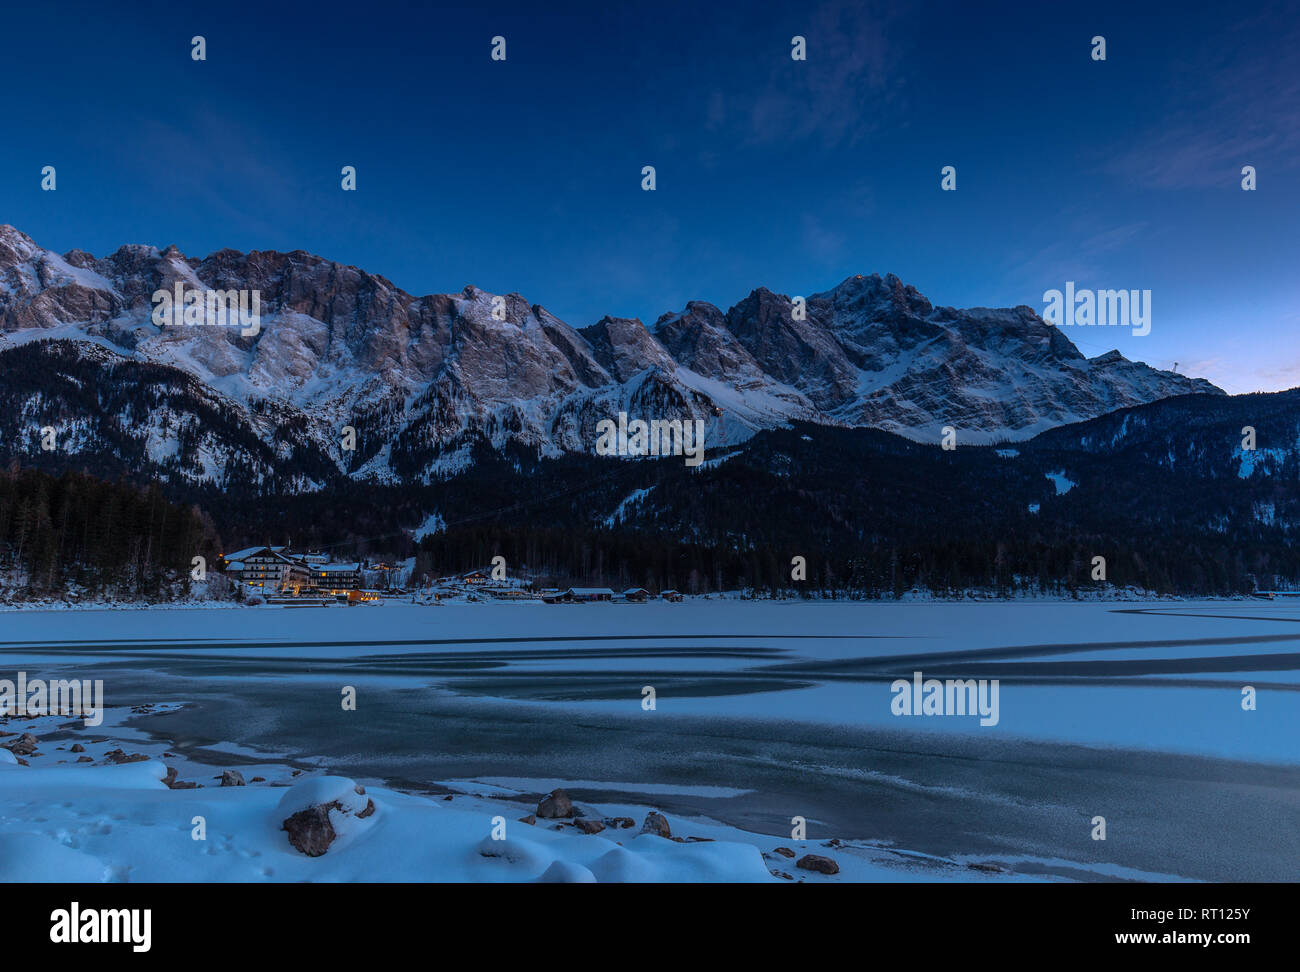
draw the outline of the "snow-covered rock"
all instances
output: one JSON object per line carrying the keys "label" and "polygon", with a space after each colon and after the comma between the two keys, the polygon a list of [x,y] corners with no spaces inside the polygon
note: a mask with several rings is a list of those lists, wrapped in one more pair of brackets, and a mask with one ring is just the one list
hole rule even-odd
{"label": "snow-covered rock", "polygon": [[373,801],[365,795],[365,788],[345,777],[325,776],[302,781],[290,788],[277,804],[277,814],[283,818],[281,825],[293,847],[309,857],[318,857],[326,853],[338,838],[357,834],[370,825],[376,809]]}

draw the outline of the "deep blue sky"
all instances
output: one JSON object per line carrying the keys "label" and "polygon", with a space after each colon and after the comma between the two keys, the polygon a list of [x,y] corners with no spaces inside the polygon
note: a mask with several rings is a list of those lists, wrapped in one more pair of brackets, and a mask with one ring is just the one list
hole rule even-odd
{"label": "deep blue sky", "polygon": [[[580,328],[608,313],[651,320],[698,297],[726,308],[760,285],[789,294],[814,294],[857,272],[895,272],[939,304],[1043,307],[1043,291],[1064,286],[1152,289],[1152,334],[1073,327],[1068,333],[1088,355],[1117,347],[1130,357],[1208,377],[1234,392],[1300,385],[1300,16],[1294,5],[1076,4],[616,3],[535,7],[495,4],[201,4],[28,4],[6,10],[0,44],[7,81],[0,96],[0,216],[60,253],[77,246],[101,256],[124,243],[175,244],[192,257],[220,249],[304,249],[384,275],[413,294],[456,291],[471,282],[491,292],[518,292]],[[957,166],[958,192],[940,192],[940,167]],[[342,165],[358,166],[358,192],[340,191]],[[57,165],[58,191],[40,192],[40,168]],[[1240,167],[1257,166],[1259,190],[1242,192]],[[792,35],[807,36],[808,61],[790,60]],[[640,190],[642,165],[657,166],[658,191]],[[190,60],[190,37],[207,37],[208,61]],[[489,59],[492,35],[507,37],[507,61]],[[1107,61],[1090,60],[1092,35],[1107,37]]]}

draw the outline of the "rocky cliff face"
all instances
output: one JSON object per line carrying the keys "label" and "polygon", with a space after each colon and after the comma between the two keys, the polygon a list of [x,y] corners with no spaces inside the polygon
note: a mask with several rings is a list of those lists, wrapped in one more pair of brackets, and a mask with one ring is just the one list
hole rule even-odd
{"label": "rocky cliff face", "polygon": [[[932,442],[943,425],[954,425],[968,442],[1026,438],[1044,429],[1169,396],[1218,390],[1208,383],[1129,362],[1116,352],[1090,359],[1027,306],[1006,310],[938,308],[894,276],[853,276],[829,292],[808,297],[804,320],[794,314],[791,298],[760,288],[726,312],[699,300],[647,327],[637,320],[606,318],[579,331],[516,294],[493,296],[471,286],[459,293],[414,297],[381,277],[306,253],[219,251],[199,260],[175,250],[128,245],[101,259],[77,249],[59,257],[11,226],[0,226],[0,389],[6,392],[22,453],[38,427],[76,424],[86,433],[63,444],[83,456],[133,443],[153,472],[220,484],[233,467],[255,480],[311,489],[333,470],[360,478],[425,482],[464,467],[475,443],[522,446],[550,455],[594,449],[596,422],[626,410],[632,417],[703,418],[709,445],[729,444],[795,419],[837,425],[877,427]],[[259,292],[261,329],[246,336],[236,327],[155,325],[151,296],[179,285],[185,289]],[[22,367],[48,372],[48,385],[24,393],[14,379],[21,347],[44,339],[71,343],[54,357],[26,350]],[[102,414],[123,392],[116,382],[168,403],[152,416]],[[342,449],[344,426],[358,430],[355,451]],[[214,409],[224,416],[220,431],[206,418]]]}

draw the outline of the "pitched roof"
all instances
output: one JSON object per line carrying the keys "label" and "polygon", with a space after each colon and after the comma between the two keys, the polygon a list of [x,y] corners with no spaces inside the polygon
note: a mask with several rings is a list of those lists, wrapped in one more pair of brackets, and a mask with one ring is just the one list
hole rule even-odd
{"label": "pitched roof", "polygon": [[227,555],[223,555],[224,559],[228,561],[242,561],[253,555],[265,550],[274,550],[274,548],[267,547],[266,545],[259,545],[253,547],[245,548]]}

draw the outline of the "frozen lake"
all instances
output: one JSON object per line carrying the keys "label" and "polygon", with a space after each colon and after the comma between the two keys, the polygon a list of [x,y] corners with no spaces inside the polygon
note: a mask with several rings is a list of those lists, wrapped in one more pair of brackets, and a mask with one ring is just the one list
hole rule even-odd
{"label": "frozen lake", "polygon": [[[190,758],[221,766],[277,760],[416,790],[505,787],[537,793],[562,783],[579,799],[648,799],[670,813],[704,815],[748,830],[787,837],[793,815],[807,818],[809,836],[875,840],[927,854],[997,860],[1024,872],[1083,877],[1139,872],[1211,880],[1295,880],[1300,859],[1300,604],[1250,601],[1129,603],[773,603],[712,600],[676,604],[556,606],[491,604],[295,609],[20,612],[0,615],[0,676],[103,678],[109,705],[186,702],[182,710],[132,721]],[[970,715],[894,715],[891,681],[923,677],[998,680],[997,725]],[[344,685],[357,689],[355,712],[339,705]],[[1107,818],[1107,840],[1093,841],[1091,819]],[[1242,688],[1257,691],[1257,708],[1242,709]],[[645,687],[654,689],[654,710],[642,707]]]}

